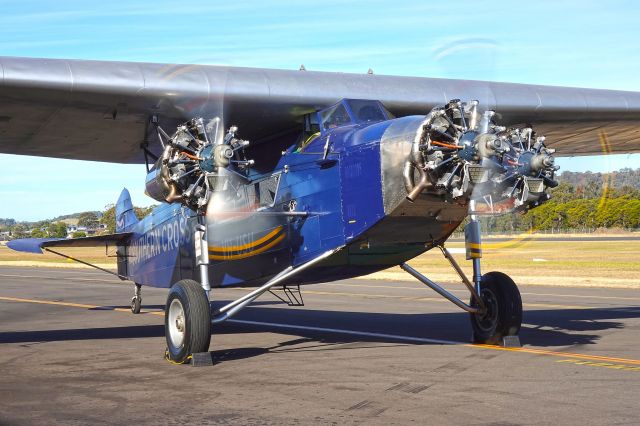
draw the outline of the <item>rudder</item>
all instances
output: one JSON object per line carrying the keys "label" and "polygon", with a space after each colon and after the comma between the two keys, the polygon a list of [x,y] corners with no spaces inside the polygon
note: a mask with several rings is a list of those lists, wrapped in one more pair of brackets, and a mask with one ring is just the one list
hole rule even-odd
{"label": "rudder", "polygon": [[130,231],[133,226],[139,221],[134,211],[129,192],[125,187],[123,189],[117,201],[115,209],[116,233]]}

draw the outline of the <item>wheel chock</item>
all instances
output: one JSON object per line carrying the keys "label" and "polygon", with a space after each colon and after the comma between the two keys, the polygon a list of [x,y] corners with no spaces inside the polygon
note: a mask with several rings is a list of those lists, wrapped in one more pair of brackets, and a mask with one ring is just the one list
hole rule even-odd
{"label": "wheel chock", "polygon": [[211,352],[201,352],[192,354],[191,365],[194,367],[200,367],[213,366],[214,362],[213,361],[213,356]]}
{"label": "wheel chock", "polygon": [[506,348],[518,348],[522,347],[519,337],[520,336],[514,335],[516,336],[504,336],[502,339],[501,346],[505,347]]}

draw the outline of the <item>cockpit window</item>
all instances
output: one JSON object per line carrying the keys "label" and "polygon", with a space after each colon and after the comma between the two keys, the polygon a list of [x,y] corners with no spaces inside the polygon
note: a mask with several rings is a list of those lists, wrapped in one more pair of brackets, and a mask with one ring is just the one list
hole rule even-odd
{"label": "cockpit window", "polygon": [[320,118],[322,129],[326,130],[352,123],[348,113],[342,102],[332,107],[320,112]]}
{"label": "cockpit window", "polygon": [[[362,99],[343,99],[339,103],[318,112],[318,117],[320,131],[324,133],[329,130],[346,125],[361,124],[369,124],[387,120],[393,117],[384,107],[379,101]],[[308,123],[305,118],[305,137],[310,134],[311,122]]]}
{"label": "cockpit window", "polygon": [[349,107],[353,113],[358,123],[363,123],[377,121],[382,121],[386,119],[379,102],[368,100],[347,100]]}

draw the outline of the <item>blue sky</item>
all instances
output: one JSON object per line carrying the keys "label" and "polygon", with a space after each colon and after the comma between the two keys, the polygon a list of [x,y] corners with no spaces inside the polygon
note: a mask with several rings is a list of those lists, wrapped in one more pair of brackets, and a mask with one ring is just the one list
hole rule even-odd
{"label": "blue sky", "polygon": [[[336,1],[332,0],[295,2],[279,1],[181,1],[98,2],[86,1],[0,1],[0,56],[16,56],[213,64],[297,69],[302,64],[313,70],[364,72],[369,68],[380,74],[476,79],[640,91],[640,25],[640,3],[629,1],[550,1],[522,2],[496,1],[484,3],[473,1]],[[35,220],[78,211],[102,208],[115,200],[123,186],[130,188],[135,205],[147,205],[154,202],[143,194],[144,167],[0,155],[0,217],[13,217],[20,220]],[[600,171],[639,166],[640,155],[561,159],[562,170]]]}

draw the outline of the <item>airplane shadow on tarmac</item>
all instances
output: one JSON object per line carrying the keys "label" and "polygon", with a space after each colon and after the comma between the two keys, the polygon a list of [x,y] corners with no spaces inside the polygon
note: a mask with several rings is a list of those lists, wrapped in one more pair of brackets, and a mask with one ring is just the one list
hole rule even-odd
{"label": "airplane shadow on tarmac", "polygon": [[[294,339],[270,348],[253,347],[213,351],[214,359],[221,361],[254,357],[270,352],[288,351],[349,349],[347,343],[358,343],[361,349],[363,343],[381,343],[403,345],[430,344],[405,341],[386,337],[335,333],[331,331],[291,329],[260,324],[251,324],[243,321],[251,321],[278,324],[291,324],[310,327],[340,329],[369,333],[375,333],[462,342],[469,342],[470,328],[468,314],[461,312],[412,314],[313,310],[306,308],[271,308],[264,307],[278,302],[262,301],[245,310],[235,318],[244,322],[227,322],[213,326],[213,348],[216,335],[263,332],[267,331],[294,336]],[[525,311],[523,325],[520,335],[522,343],[526,346],[542,347],[549,346],[569,346],[595,344],[600,339],[602,332],[624,328],[623,319],[640,317],[640,307],[628,307],[554,310],[535,310]],[[164,337],[164,324],[148,325],[9,332],[0,333],[0,343],[15,343],[160,337]],[[143,309],[162,309],[164,305],[145,305]],[[113,310],[115,306],[103,306],[92,310]],[[304,342],[305,347],[287,348]],[[215,306],[226,303],[218,300]],[[132,316],[132,324],[136,318]]]}
{"label": "airplane shadow on tarmac", "polygon": [[[468,314],[463,312],[413,314],[400,314],[310,310],[306,308],[273,309],[253,307],[238,315],[237,319],[248,321],[282,324],[291,324],[321,328],[343,329],[369,333],[389,334],[429,339],[463,342],[469,342],[471,337],[471,327]],[[519,335],[524,346],[546,347],[550,346],[557,347],[595,344],[606,331],[625,328],[621,320],[640,317],[640,307],[628,306],[627,307],[555,310],[530,310],[524,312],[523,325]],[[271,331],[278,333],[316,339],[317,341],[368,342],[423,344],[388,338],[340,334],[327,331],[303,330],[247,324],[225,323],[214,327],[213,334]]]}

